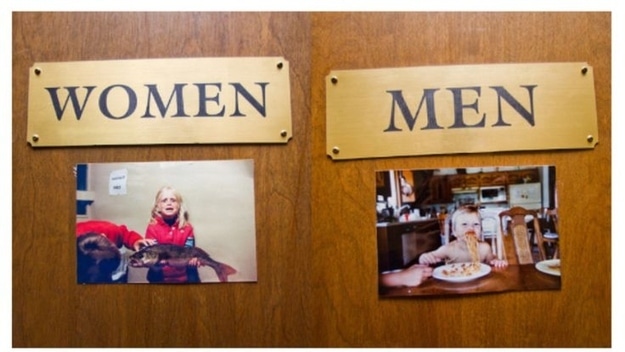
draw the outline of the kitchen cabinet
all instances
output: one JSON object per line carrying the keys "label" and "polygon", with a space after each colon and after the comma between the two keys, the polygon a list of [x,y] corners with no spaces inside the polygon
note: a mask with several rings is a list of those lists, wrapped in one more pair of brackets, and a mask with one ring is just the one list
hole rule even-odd
{"label": "kitchen cabinet", "polygon": [[525,209],[540,210],[542,206],[541,185],[540,183],[523,183],[519,184],[513,184],[509,186],[509,203],[511,207],[518,206],[525,208]]}
{"label": "kitchen cabinet", "polygon": [[508,184],[534,183],[539,182],[540,180],[538,170],[539,169],[534,168],[530,169],[512,171],[508,172]]}
{"label": "kitchen cabinet", "polygon": [[449,180],[449,184],[450,188],[460,188],[462,189],[479,187],[480,183],[480,174],[461,174],[457,175],[448,175]]}
{"label": "kitchen cabinet", "polygon": [[480,187],[489,186],[497,186],[506,185],[509,183],[508,172],[490,172],[486,173],[480,174]]}
{"label": "kitchen cabinet", "polygon": [[425,252],[433,250],[441,246],[440,228],[438,219],[430,219],[426,220],[400,223],[381,223],[377,225],[378,259],[378,270],[381,272],[403,268],[410,263],[418,260],[418,256]]}
{"label": "kitchen cabinet", "polygon": [[528,169],[509,171],[479,172],[481,173],[450,175],[446,176],[447,180],[447,186],[449,190],[454,189],[465,189],[486,187],[495,186],[505,186],[513,184],[532,183],[540,182],[539,173],[537,167]]}

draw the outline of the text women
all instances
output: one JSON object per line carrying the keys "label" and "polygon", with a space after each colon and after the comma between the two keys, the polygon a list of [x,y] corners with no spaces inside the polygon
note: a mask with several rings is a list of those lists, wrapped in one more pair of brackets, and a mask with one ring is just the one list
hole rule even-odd
{"label": "text women", "polygon": [[[127,85],[121,84],[109,85],[100,91],[97,86],[89,86],[45,87],[50,97],[58,121],[61,121],[67,112],[69,103],[75,119],[80,120],[92,94],[99,91],[99,96],[97,103],[99,112],[108,119],[119,120],[133,116],[139,107],[140,97],[144,100],[144,105],[140,107],[143,112],[140,118],[171,117],[222,117],[226,116],[227,107],[221,103],[222,83],[192,83],[192,86],[186,83],[175,83],[165,103],[158,86],[154,84],[145,84],[142,92],[137,93],[137,89]],[[254,82],[260,92],[256,97],[240,83],[230,82],[225,86],[232,89],[224,89],[234,100],[233,108],[229,109],[228,117],[243,117],[247,116],[240,107],[240,97],[251,105],[256,115],[266,118],[266,89],[269,84],[268,82]],[[189,105],[185,104],[190,100],[196,105],[193,115],[189,115]],[[112,111],[111,105],[115,107],[118,111]],[[151,111],[154,106],[156,111]],[[168,113],[172,107],[172,112]]]}

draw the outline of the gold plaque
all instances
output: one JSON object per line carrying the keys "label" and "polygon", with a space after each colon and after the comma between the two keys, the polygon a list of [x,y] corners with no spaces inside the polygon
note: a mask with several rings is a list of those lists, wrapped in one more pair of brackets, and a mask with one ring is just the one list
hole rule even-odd
{"label": "gold plaque", "polygon": [[417,67],[401,68],[332,71],[326,79],[327,153],[334,159],[350,159],[401,156],[528,150],[593,148],[599,141],[592,67],[584,63],[540,63]]}
{"label": "gold plaque", "polygon": [[244,58],[197,58],[35,63],[30,72],[27,140],[33,147],[55,146],[166,144],[281,143],[287,143],[292,135],[289,72],[288,62],[280,57]]}

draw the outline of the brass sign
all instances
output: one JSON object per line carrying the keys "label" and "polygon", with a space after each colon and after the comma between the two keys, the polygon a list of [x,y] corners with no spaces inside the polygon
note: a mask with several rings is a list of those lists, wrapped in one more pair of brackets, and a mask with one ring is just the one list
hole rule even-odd
{"label": "brass sign", "polygon": [[542,63],[538,64],[511,64],[444,66],[332,71],[326,79],[327,153],[334,159],[350,159],[380,157],[528,150],[593,148],[599,141],[592,67],[584,63]]}
{"label": "brass sign", "polygon": [[35,63],[30,72],[27,141],[34,147],[57,146],[168,144],[279,143],[286,143],[292,135],[289,72],[288,62],[279,57],[245,58],[197,58]]}

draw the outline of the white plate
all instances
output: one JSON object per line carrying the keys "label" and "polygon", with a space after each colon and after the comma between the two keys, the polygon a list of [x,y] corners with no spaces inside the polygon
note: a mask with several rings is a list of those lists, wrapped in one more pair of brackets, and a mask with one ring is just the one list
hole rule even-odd
{"label": "white plate", "polygon": [[480,269],[472,274],[465,276],[456,276],[449,274],[449,273],[462,267],[462,265],[470,265],[470,263],[455,263],[453,264],[449,264],[435,268],[432,275],[434,278],[445,281],[458,283],[470,281],[488,275],[491,271],[491,266],[481,263],[480,264]]}
{"label": "white plate", "polygon": [[551,259],[553,260],[548,260],[537,262],[535,265],[536,269],[544,273],[557,276],[561,276],[560,267],[560,260],[558,259]]}

